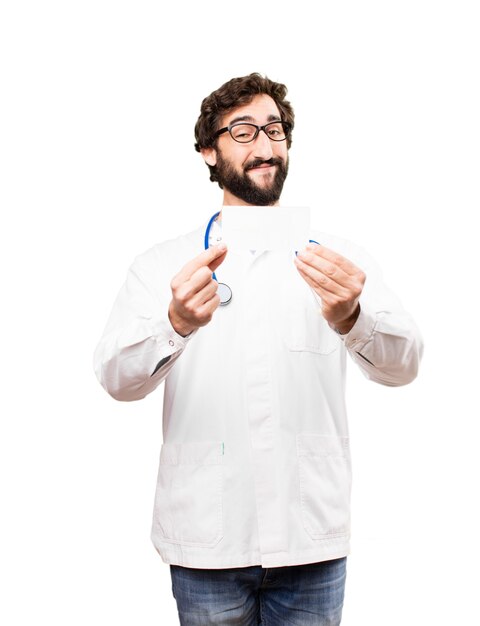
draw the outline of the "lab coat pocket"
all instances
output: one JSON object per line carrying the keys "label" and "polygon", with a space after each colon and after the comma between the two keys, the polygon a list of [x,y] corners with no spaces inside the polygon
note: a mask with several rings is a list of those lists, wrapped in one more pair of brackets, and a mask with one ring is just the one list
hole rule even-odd
{"label": "lab coat pocket", "polygon": [[286,331],[286,340],[288,349],[293,352],[309,352],[324,355],[330,354],[338,348],[340,341],[339,337],[329,326],[320,311],[320,305],[313,301],[313,296],[306,301],[298,300],[290,301],[288,308],[289,313],[288,320],[288,327]]}
{"label": "lab coat pocket", "polygon": [[349,533],[350,515],[351,467],[348,438],[315,434],[299,434],[297,438],[297,448],[302,516],[305,529],[313,539],[324,539],[339,536],[343,536]]}
{"label": "lab coat pocket", "polygon": [[223,530],[222,499],[222,477],[223,444],[219,442],[201,442],[203,443],[163,444],[161,451],[156,493],[153,525],[154,531],[162,540],[176,544],[203,547],[213,547],[222,539]]}

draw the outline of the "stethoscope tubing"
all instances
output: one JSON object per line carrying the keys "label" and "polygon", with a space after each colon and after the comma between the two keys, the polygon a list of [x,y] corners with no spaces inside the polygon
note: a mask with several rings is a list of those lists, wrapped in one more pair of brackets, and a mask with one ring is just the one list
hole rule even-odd
{"label": "stethoscope tubing", "polygon": [[[207,250],[209,249],[209,241],[210,231],[213,224],[213,223],[220,214],[220,210],[211,217],[209,221],[205,232],[204,243],[204,249]],[[212,278],[218,282],[218,280],[215,274],[213,271]]]}

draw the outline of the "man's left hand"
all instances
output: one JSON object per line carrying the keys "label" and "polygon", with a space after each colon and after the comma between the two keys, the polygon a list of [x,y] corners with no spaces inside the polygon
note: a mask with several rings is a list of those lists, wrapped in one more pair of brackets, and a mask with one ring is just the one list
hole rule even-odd
{"label": "man's left hand", "polygon": [[331,327],[341,334],[345,334],[349,332],[355,323],[360,312],[359,299],[365,283],[366,275],[349,260],[322,245],[308,244],[305,250],[298,253],[295,259],[297,269],[302,277],[321,299],[322,303],[322,314]]}

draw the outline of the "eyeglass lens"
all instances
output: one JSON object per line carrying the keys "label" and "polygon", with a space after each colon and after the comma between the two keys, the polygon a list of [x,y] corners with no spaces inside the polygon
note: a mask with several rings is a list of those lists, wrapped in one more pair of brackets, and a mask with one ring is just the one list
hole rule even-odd
{"label": "eyeglass lens", "polygon": [[[256,125],[246,123],[244,124],[235,124],[230,129],[230,134],[235,141],[242,143],[247,143],[253,140],[259,132]],[[276,141],[282,141],[286,139],[286,126],[281,122],[273,122],[264,126],[265,132],[270,139]]]}

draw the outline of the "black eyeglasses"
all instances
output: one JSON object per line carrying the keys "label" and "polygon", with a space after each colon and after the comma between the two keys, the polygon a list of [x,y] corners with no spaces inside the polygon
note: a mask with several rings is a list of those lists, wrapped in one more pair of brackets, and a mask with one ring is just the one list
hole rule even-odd
{"label": "black eyeglasses", "polygon": [[241,143],[248,143],[254,141],[257,137],[260,131],[264,131],[268,138],[273,141],[285,141],[289,135],[291,128],[289,123],[281,121],[274,121],[262,126],[259,126],[251,123],[237,122],[230,125],[219,130],[215,133],[215,138],[227,131],[235,141]]}

